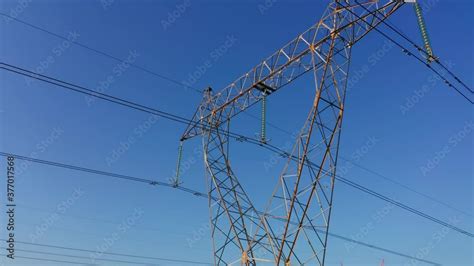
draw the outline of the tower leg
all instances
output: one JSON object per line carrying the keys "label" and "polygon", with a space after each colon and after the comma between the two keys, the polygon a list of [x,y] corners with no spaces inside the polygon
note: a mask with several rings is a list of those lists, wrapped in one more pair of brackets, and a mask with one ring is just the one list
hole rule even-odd
{"label": "tower leg", "polygon": [[271,239],[277,251],[274,255],[276,265],[307,265],[324,265],[332,203],[339,143],[344,107],[344,103],[347,80],[347,73],[350,61],[350,45],[339,34],[335,34],[328,42],[312,50],[312,58],[314,66],[315,98],[307,119],[300,132],[290,156],[280,176],[278,184],[273,194],[262,221],[267,227],[280,229],[277,237]]}
{"label": "tower leg", "polygon": [[208,134],[203,143],[208,186],[211,227],[211,234],[214,246],[214,251],[215,265],[256,265],[256,252],[270,252],[268,246],[262,243],[257,243],[251,244],[252,233],[248,230],[261,226],[259,214],[254,207],[230,167],[228,150],[229,136],[220,131],[220,129],[209,130]]}

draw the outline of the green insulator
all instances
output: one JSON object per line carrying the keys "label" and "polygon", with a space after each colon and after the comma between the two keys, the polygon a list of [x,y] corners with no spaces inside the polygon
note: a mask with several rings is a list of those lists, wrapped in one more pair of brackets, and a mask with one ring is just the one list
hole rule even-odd
{"label": "green insulator", "polygon": [[263,93],[262,101],[261,108],[262,106],[261,115],[261,142],[266,143],[266,93]]}
{"label": "green insulator", "polygon": [[183,141],[181,141],[178,150],[178,158],[176,168],[176,172],[175,176],[174,185],[178,185],[179,184],[180,170],[182,157],[183,149]]}
{"label": "green insulator", "polygon": [[425,49],[427,54],[428,54],[428,61],[430,62],[434,60],[434,56],[432,50],[430,40],[426,29],[426,25],[423,17],[422,10],[419,4],[417,3],[418,2],[414,3],[414,8],[419,26],[420,31],[424,44]]}

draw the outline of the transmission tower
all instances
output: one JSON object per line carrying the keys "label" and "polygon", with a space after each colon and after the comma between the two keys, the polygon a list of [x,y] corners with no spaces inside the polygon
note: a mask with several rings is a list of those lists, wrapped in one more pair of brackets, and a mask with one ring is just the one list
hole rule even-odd
{"label": "transmission tower", "polygon": [[[313,26],[219,92],[213,92],[211,88],[206,90],[202,101],[182,137],[182,141],[198,136],[202,136],[208,187],[211,229],[215,265],[255,265],[259,263],[278,265],[324,265],[331,214],[339,144],[352,47],[360,40],[407,2],[414,0],[332,0],[329,4],[321,19]],[[283,169],[265,211],[261,212],[256,209],[233,171],[229,161],[229,143],[230,121],[239,114],[305,74],[313,75],[314,84],[308,84],[308,89],[314,90],[314,100],[305,122]],[[264,131],[261,140],[265,141]]]}

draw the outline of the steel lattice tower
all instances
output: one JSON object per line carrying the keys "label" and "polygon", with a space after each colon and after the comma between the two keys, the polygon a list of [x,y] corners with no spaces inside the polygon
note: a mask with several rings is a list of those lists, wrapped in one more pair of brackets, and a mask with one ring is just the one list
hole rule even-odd
{"label": "steel lattice tower", "polygon": [[[268,263],[278,265],[324,265],[332,206],[337,160],[352,47],[360,40],[408,1],[398,0],[332,0],[320,21],[218,93],[207,90],[201,103],[182,137],[183,141],[199,135],[203,137],[204,160],[206,165],[214,256],[216,265],[223,265]],[[314,90],[315,94],[312,106],[287,161],[265,211],[257,211],[233,172],[228,158],[230,121],[233,117],[305,74],[313,74],[314,84],[308,84],[308,89]]]}

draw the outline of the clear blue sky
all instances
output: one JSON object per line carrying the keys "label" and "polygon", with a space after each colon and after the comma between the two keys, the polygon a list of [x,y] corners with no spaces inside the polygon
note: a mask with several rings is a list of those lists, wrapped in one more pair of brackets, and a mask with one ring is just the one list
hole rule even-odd
{"label": "clear blue sky", "polygon": [[[373,32],[354,48],[351,74],[366,73],[353,82],[347,98],[341,147],[343,157],[463,211],[459,212],[407,190],[342,160],[343,176],[469,231],[473,232],[473,109],[464,100],[433,77],[426,68]],[[1,2],[0,11],[6,13],[19,9],[14,16],[121,58],[130,58],[134,63],[179,81],[192,82],[193,73],[205,67],[192,86],[222,88],[319,20],[326,1],[275,1],[267,9],[259,7],[264,1],[57,1],[10,1]],[[211,262],[211,243],[209,235],[207,201],[184,192],[40,165],[26,165],[17,181],[17,241],[31,242],[96,250],[115,233],[117,237],[107,250],[113,252]],[[148,121],[149,115],[99,100],[95,100],[37,81],[0,71],[0,151],[13,153],[119,173],[165,181],[174,173],[179,138],[184,126],[162,119]],[[200,94],[134,68],[119,69],[115,61],[13,21],[6,21],[3,16],[0,20],[0,60],[187,117],[192,115],[201,98]],[[473,265],[473,239],[453,231],[447,232],[440,226],[341,184],[336,184],[331,232],[445,265],[460,266]],[[452,62],[452,70],[473,87],[473,2],[466,0],[445,1],[421,0],[424,4],[433,3],[425,15],[434,51],[444,62]],[[233,144],[232,164],[249,194],[261,209],[282,167],[281,159],[269,167],[274,158],[267,151],[249,144]],[[314,92],[308,83],[306,87],[283,90],[269,99],[268,121],[290,132],[298,130],[309,107],[308,100]],[[388,265],[413,265],[406,258],[330,238],[327,265],[377,265],[383,257]],[[200,148],[200,139],[186,143],[183,161],[190,163],[183,172],[184,185],[201,191],[205,189],[202,158],[195,150]],[[417,42],[421,42],[414,12],[410,6],[405,6],[389,20]],[[51,249],[17,244],[17,255],[67,260],[84,260],[23,252],[19,249],[64,253],[89,257],[87,253]],[[288,148],[293,140],[286,134],[269,126],[268,135],[274,145]],[[246,125],[233,130],[253,135],[259,132],[259,121],[243,115]],[[0,194],[2,206],[0,238],[4,238],[4,179],[2,174]],[[18,258],[13,265],[53,265]],[[116,228],[127,219],[133,222],[126,231]],[[185,7],[174,20],[169,17],[182,3]],[[218,48],[226,50],[220,57],[212,52]],[[182,265],[179,263],[149,261],[164,265]],[[124,143],[131,143],[125,153],[120,150]],[[119,265],[112,262],[96,261],[102,265]],[[141,261],[139,259],[118,257],[123,260]],[[20,2],[26,3],[24,8],[16,9]],[[260,111],[256,108],[250,111],[257,116]],[[381,54],[373,65],[374,54]],[[10,263],[2,256],[0,263]]]}

